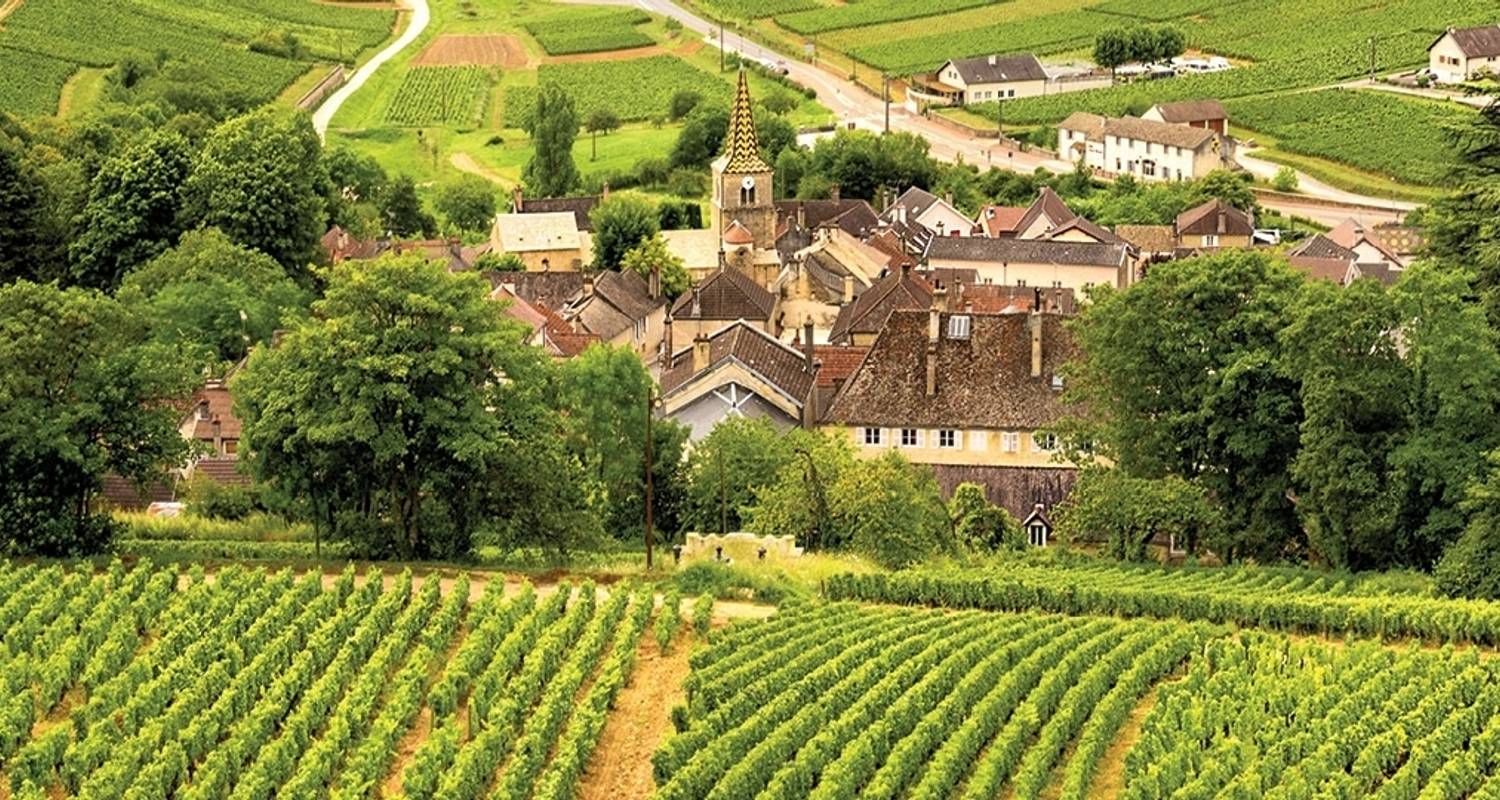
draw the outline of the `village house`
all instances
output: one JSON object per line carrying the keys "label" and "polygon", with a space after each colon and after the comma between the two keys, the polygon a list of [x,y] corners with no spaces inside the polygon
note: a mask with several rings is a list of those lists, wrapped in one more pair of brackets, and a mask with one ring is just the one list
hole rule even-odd
{"label": "village house", "polygon": [[722,420],[734,417],[767,419],[782,429],[813,426],[817,411],[815,353],[797,351],[749,322],[735,321],[711,333],[699,333],[666,358],[661,370],[662,414],[690,427],[693,442],[702,439]]}
{"label": "village house", "polygon": [[550,213],[568,213],[573,214],[577,230],[591,233],[593,229],[591,214],[594,208],[609,196],[608,186],[604,187],[600,195],[553,198],[525,198],[523,189],[518,186],[512,192],[512,213],[517,214]]}
{"label": "village house", "polygon": [[1387,284],[1394,283],[1410,261],[1389,248],[1383,240],[1356,220],[1350,219],[1326,233],[1313,235],[1287,253],[1290,264],[1310,276],[1345,285],[1362,278],[1373,278]]}
{"label": "village house", "polygon": [[[893,448],[913,463],[931,465],[944,491],[950,493],[959,483],[972,482],[985,487],[990,499],[1022,521],[1061,502],[1075,481],[1076,466],[1060,459],[1057,438],[1051,430],[1069,411],[1062,399],[1063,379],[1059,371],[1074,351],[1061,314],[1038,292],[1041,307],[1018,313],[978,313],[947,310],[947,290],[935,290],[929,309],[895,310],[865,356],[832,401],[820,427],[848,438],[862,457],[874,457]],[[1038,531],[1036,543],[1043,544],[1051,529]]]}
{"label": "village house", "polygon": [[934,238],[924,254],[928,268],[972,270],[978,282],[1017,286],[1072,289],[1080,292],[1090,286],[1107,284],[1123,288],[1134,281],[1135,263],[1131,248],[1128,244],[1090,241],[1000,239],[966,237],[962,238]]}
{"label": "village house", "polygon": [[919,81],[917,91],[937,96],[952,104],[963,105],[1041,95],[1045,93],[1048,76],[1037,58],[1031,52],[1005,55],[993,55],[949,60],[928,78]]}
{"label": "village house", "polygon": [[873,343],[893,313],[899,310],[920,310],[931,306],[932,287],[909,268],[903,267],[878,280],[851,302],[841,307],[829,333],[828,342],[840,345],[867,346]]}
{"label": "village house", "polygon": [[499,255],[516,255],[530,271],[577,271],[585,268],[592,260],[592,243],[590,234],[579,229],[575,215],[571,212],[562,211],[543,213],[514,213],[497,215],[491,234],[491,251]]}
{"label": "village house", "polygon": [[1215,198],[1180,214],[1175,221],[1174,233],[1178,255],[1188,255],[1200,251],[1228,248],[1246,248],[1252,246],[1254,233],[1254,221],[1251,215]]}
{"label": "village house", "polygon": [[654,272],[649,280],[632,271],[608,271],[584,276],[581,297],[560,311],[561,316],[571,323],[576,333],[592,334],[607,344],[629,347],[648,362],[657,358],[663,341],[667,302],[660,289],[659,275]]}
{"label": "village house", "polygon": [[952,205],[951,196],[942,198],[917,187],[911,187],[899,196],[881,215],[881,219],[887,224],[900,228],[916,224],[936,237],[968,237],[973,231],[974,223]]}
{"label": "village house", "polygon": [[786,330],[797,332],[808,322],[812,322],[820,338],[827,334],[841,312],[869,289],[894,263],[903,263],[883,250],[851,235],[841,228],[829,226],[817,229],[815,240],[808,246],[790,255],[774,288],[780,299],[782,323]]}
{"label": "village house", "polygon": [[1435,80],[1445,83],[1460,83],[1474,79],[1483,75],[1500,76],[1500,24],[1467,28],[1448,28],[1429,48],[1429,72]]}
{"label": "village house", "polygon": [[1144,120],[1182,125],[1214,131],[1221,136],[1228,136],[1228,115],[1222,104],[1216,100],[1200,100],[1156,104],[1141,116]]}
{"label": "village house", "polygon": [[1081,161],[1090,168],[1111,175],[1131,175],[1146,181],[1193,180],[1218,169],[1232,168],[1233,164],[1233,140],[1210,129],[1130,117],[1110,118],[1083,112],[1075,112],[1058,125],[1058,157],[1075,162]]}
{"label": "village house", "polygon": [[[671,311],[670,335],[684,342],[718,331],[730,323],[743,321],[774,337],[778,335],[777,315],[778,297],[736,268],[721,267],[706,279],[698,283],[678,298]],[[675,342],[668,341],[666,350],[669,354]]]}
{"label": "village house", "polygon": [[233,410],[234,401],[226,378],[214,378],[208,380],[192,394],[178,427],[179,434],[192,446],[187,465],[164,474],[161,479],[139,486],[117,474],[107,474],[103,479],[99,502],[108,507],[123,510],[142,510],[154,503],[177,502],[183,484],[196,478],[226,486],[245,487],[252,483],[249,475],[239,470],[239,447],[243,426]]}

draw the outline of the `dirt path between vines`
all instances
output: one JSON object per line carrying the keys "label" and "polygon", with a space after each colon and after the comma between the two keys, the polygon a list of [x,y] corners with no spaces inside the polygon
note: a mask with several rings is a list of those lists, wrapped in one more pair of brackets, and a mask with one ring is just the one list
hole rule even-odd
{"label": "dirt path between vines", "polygon": [[685,698],[683,683],[689,672],[688,658],[693,642],[690,636],[680,636],[666,655],[661,655],[653,636],[645,635],[638,648],[636,664],[628,683],[621,689],[602,732],[599,743],[580,781],[578,797],[582,800],[636,800],[649,797],[654,789],[651,756],[659,744],[671,730],[670,709]]}
{"label": "dirt path between vines", "polygon": [[1088,793],[1087,797],[1119,797],[1123,790],[1125,775],[1125,757],[1139,739],[1146,718],[1155,706],[1161,684],[1159,684],[1142,697],[1115,735],[1109,747],[1103,754]]}

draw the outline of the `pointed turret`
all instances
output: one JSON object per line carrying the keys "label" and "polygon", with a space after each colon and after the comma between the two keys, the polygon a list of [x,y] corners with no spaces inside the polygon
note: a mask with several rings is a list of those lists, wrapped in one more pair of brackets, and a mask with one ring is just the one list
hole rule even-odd
{"label": "pointed turret", "polygon": [[742,66],[739,71],[736,98],[731,112],[725,147],[726,164],[723,170],[724,174],[750,174],[771,172],[772,168],[763,161],[758,143],[746,73]]}

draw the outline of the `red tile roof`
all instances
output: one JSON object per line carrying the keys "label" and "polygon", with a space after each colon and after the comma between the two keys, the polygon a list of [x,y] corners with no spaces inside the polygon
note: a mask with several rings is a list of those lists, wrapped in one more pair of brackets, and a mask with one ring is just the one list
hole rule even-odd
{"label": "red tile roof", "polygon": [[976,220],[976,228],[986,236],[995,237],[1014,235],[1020,230],[1020,224],[1030,209],[1026,207],[1013,207],[989,205],[982,208]]}
{"label": "red tile roof", "polygon": [[226,440],[237,440],[241,437],[242,423],[233,413],[233,397],[224,382],[220,380],[212,380],[195,392],[189,404],[189,415],[194,424],[190,438],[203,442],[213,442],[215,438],[213,427],[215,421],[219,422],[219,437]]}
{"label": "red tile roof", "polygon": [[893,312],[898,310],[925,309],[931,306],[933,289],[925,280],[908,270],[903,269],[894,272],[875,282],[850,303],[840,308],[829,335],[830,340],[836,343],[846,342],[855,334],[875,334],[880,332]]}

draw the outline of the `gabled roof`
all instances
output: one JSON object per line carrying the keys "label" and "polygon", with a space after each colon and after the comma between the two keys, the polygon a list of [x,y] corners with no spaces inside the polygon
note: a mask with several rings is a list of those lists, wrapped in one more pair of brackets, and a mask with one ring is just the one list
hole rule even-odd
{"label": "gabled roof", "polygon": [[1459,49],[1467,58],[1500,56],[1500,24],[1467,28],[1451,28],[1441,37],[1430,46],[1429,50],[1444,38],[1451,35]]}
{"label": "gabled roof", "polygon": [[1039,191],[1037,199],[1028,207],[1015,229],[1018,235],[1028,230],[1040,219],[1045,218],[1051,226],[1060,226],[1078,217],[1051,187],[1044,186]]}
{"label": "gabled roof", "polygon": [[800,217],[802,227],[809,229],[835,226],[853,236],[863,237],[878,226],[880,218],[871,205],[862,199],[820,200],[782,200],[775,203],[778,219],[778,228],[790,229],[796,226]]}
{"label": "gabled roof", "polygon": [[517,193],[518,206],[513,210],[517,213],[531,214],[538,213],[568,213],[573,215],[577,229],[581,231],[592,231],[591,211],[602,201],[599,195],[588,196],[553,198],[527,198]]}
{"label": "gabled roof", "polygon": [[959,59],[954,59],[949,62],[957,71],[966,85],[1045,80],[1046,74],[1037,58],[1030,52],[1004,55],[993,55]]}
{"label": "gabled roof", "polygon": [[726,228],[723,234],[723,240],[725,244],[736,245],[748,245],[754,243],[754,238],[752,233],[743,225],[737,220],[733,220]]}
{"label": "gabled roof", "polygon": [[994,284],[960,283],[950,289],[950,306],[955,312],[990,313],[1015,313],[1026,312],[1038,307],[1071,316],[1076,311],[1076,295],[1072,288],[1041,288]]}
{"label": "gabled roof", "polygon": [[673,318],[679,320],[769,320],[774,310],[775,296],[737,268],[722,266],[688,292],[679,297],[672,309]]}
{"label": "gabled roof", "polygon": [[824,421],[837,424],[901,427],[1033,430],[1053,425],[1069,411],[1051,380],[1075,350],[1060,314],[1040,314],[1036,318],[1042,326],[1042,368],[1040,377],[1031,377],[1031,314],[970,314],[969,337],[960,339],[948,337],[950,313],[942,313],[939,322],[940,337],[935,344],[935,393],[926,394],[929,310],[895,311],[859,367],[833,401]]}
{"label": "gabled roof", "polygon": [[530,252],[564,250],[579,250],[582,246],[582,238],[574,215],[569,212],[544,213],[497,214],[496,225],[501,252]]}
{"label": "gabled roof", "polygon": [[1369,279],[1377,280],[1387,286],[1395,284],[1403,271],[1400,267],[1394,267],[1390,264],[1384,263],[1369,264],[1365,263],[1355,263],[1351,268],[1348,280]]}
{"label": "gabled roof", "polygon": [[735,101],[731,111],[729,125],[726,137],[724,156],[727,160],[722,170],[724,174],[750,174],[771,172],[772,168],[764,161],[760,151],[749,90],[745,71],[742,65],[739,72]]}
{"label": "gabled roof", "polygon": [[1075,231],[1080,232],[1092,238],[1097,242],[1109,244],[1124,244],[1125,240],[1103,227],[1081,216],[1076,216],[1071,220],[1055,227],[1044,234],[1041,238],[1048,240],[1056,239],[1066,233]]}
{"label": "gabled roof", "polygon": [[1351,250],[1339,244],[1324,234],[1317,234],[1308,238],[1288,253],[1289,258],[1337,259],[1348,262],[1357,259],[1356,254]]}
{"label": "gabled roof", "polygon": [[579,355],[591,345],[599,342],[600,338],[596,334],[578,332],[565,320],[553,310],[543,305],[534,306],[545,315],[545,324],[543,330],[543,346],[553,355],[569,358]]}
{"label": "gabled roof", "polygon": [[583,290],[585,274],[577,271],[527,271],[523,272],[499,272],[485,273],[494,287],[506,286],[519,298],[534,305],[541,305],[555,310],[565,308],[580,296]]}
{"label": "gabled roof", "polygon": [[1207,100],[1184,101],[1155,104],[1154,108],[1166,123],[1185,124],[1226,119],[1228,115],[1223,106],[1218,100]]}
{"label": "gabled roof", "polygon": [[995,239],[980,237],[942,237],[932,239],[927,249],[927,258],[934,260],[979,262],[997,264],[1007,263],[1024,264],[1051,264],[1079,266],[1119,267],[1125,262],[1128,249],[1127,245],[1045,240]]}
{"label": "gabled roof", "polygon": [[1237,235],[1250,236],[1254,234],[1253,221],[1249,213],[1235,208],[1218,198],[1214,198],[1179,215],[1176,221],[1175,229],[1178,235]]}
{"label": "gabled roof", "polygon": [[1305,240],[1287,253],[1288,262],[1295,268],[1311,277],[1323,279],[1336,283],[1343,283],[1348,276],[1350,269],[1357,257],[1353,251],[1343,247],[1322,234],[1317,234]]}
{"label": "gabled roof", "polygon": [[594,334],[606,340],[612,339],[634,325],[647,319],[652,313],[666,304],[666,299],[659,297],[652,297],[646,280],[633,271],[609,271],[596,274],[592,294],[582,299],[569,316],[586,332]]}
{"label": "gabled roof", "polygon": [[882,214],[882,218],[888,221],[898,220],[897,210],[898,206],[905,209],[908,221],[913,222],[941,199],[935,195],[915,186],[909,188],[898,197],[892,205]]}
{"label": "gabled roof", "polygon": [[931,306],[933,290],[929,284],[909,270],[903,269],[894,272],[877,281],[856,298],[854,302],[841,307],[828,336],[831,342],[844,342],[854,334],[878,334],[885,326],[891,315],[898,310],[926,309]]}
{"label": "gabled roof", "polygon": [[981,209],[975,221],[976,230],[986,236],[997,237],[1008,235],[1014,235],[1021,230],[1020,224],[1030,209],[1026,207],[1012,207],[992,205],[987,205]]}
{"label": "gabled roof", "polygon": [[[736,362],[774,387],[799,406],[805,403],[816,377],[808,370],[804,354],[782,343],[763,331],[743,321],[736,321],[708,336],[708,364],[702,371],[694,370],[693,355],[695,343],[674,352],[662,372],[660,383],[665,398],[688,390],[701,375],[709,373],[728,362]],[[704,391],[712,390],[716,386],[705,386]]]}
{"label": "gabled roof", "polygon": [[1368,244],[1380,252],[1382,256],[1391,262],[1400,265],[1402,260],[1382,241],[1361,223],[1357,220],[1351,218],[1330,230],[1326,235],[1328,239],[1345,248],[1352,250],[1363,243]]}
{"label": "gabled roof", "polygon": [[[213,427],[214,422],[219,422],[219,438],[237,441],[242,435],[242,423],[233,411],[234,400],[224,380],[209,380],[192,395],[186,419],[194,421],[190,438],[202,442],[213,442],[215,438]],[[207,414],[200,413],[200,409],[206,410]]]}
{"label": "gabled roof", "polygon": [[1190,150],[1197,150],[1218,137],[1217,133],[1209,129],[1130,117],[1120,118],[1108,118],[1082,112],[1075,112],[1058,125],[1060,129],[1084,132],[1089,140],[1102,141],[1103,137],[1110,136],[1179,147]]}

